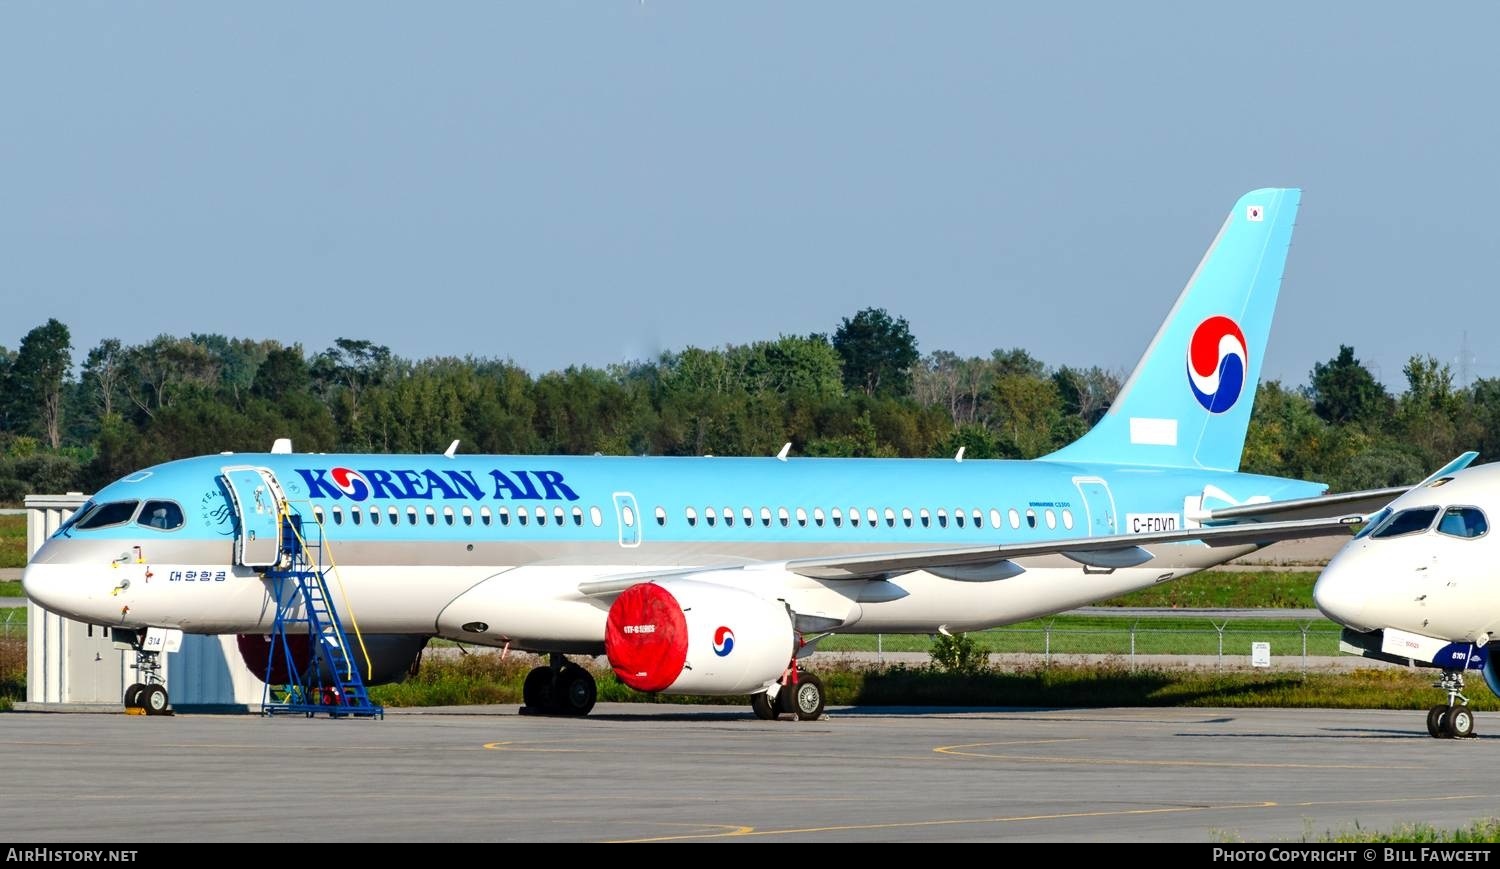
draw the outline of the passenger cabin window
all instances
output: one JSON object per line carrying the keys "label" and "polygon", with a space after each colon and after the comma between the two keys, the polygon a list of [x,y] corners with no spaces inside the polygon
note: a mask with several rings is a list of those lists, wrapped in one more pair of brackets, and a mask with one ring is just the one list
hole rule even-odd
{"label": "passenger cabin window", "polygon": [[937,512],[937,520],[940,527],[946,528],[948,524],[948,519],[946,511],[940,508]]}
{"label": "passenger cabin window", "polygon": [[954,512],[954,516],[957,526],[961,528],[965,526],[966,520],[964,511],[961,509],[956,509]]}
{"label": "passenger cabin window", "polygon": [[175,530],[184,524],[184,518],[182,510],[175,502],[167,501],[147,501],[141,511],[138,523],[143,526],[165,531]]}
{"label": "passenger cabin window", "polygon": [[690,527],[696,526],[697,522],[697,515],[695,509],[691,507],[687,507],[685,510],[685,517],[687,522]]}
{"label": "passenger cabin window", "polygon": [[665,526],[667,517],[665,509],[659,506],[654,509],[655,518],[659,526]]}
{"label": "passenger cabin window", "polygon": [[873,527],[877,525],[878,521],[878,516],[877,511],[873,508],[866,508],[866,518],[869,525]]}
{"label": "passenger cabin window", "polygon": [[461,509],[461,514],[464,526],[472,526],[474,521],[474,516],[470,507],[466,506]]}
{"label": "passenger cabin window", "polygon": [[425,508],[424,513],[425,513],[426,521],[429,526],[436,524],[436,511],[430,506]]}
{"label": "passenger cabin window", "polygon": [[313,515],[316,522],[321,525],[325,520],[324,510],[319,506],[313,506]]}
{"label": "passenger cabin window", "polygon": [[1020,513],[1014,508],[1010,508],[1008,511],[1008,518],[1009,524],[1012,529],[1019,529],[1020,525]]}
{"label": "passenger cabin window", "polygon": [[[991,508],[989,514],[991,525],[994,529],[998,529],[1002,527],[1002,519],[1000,510]],[[1068,527],[1072,527],[1070,523]]]}
{"label": "passenger cabin window", "polygon": [[378,526],[381,521],[381,509],[376,506],[369,507],[370,521],[372,525]]}
{"label": "passenger cabin window", "polygon": [[803,527],[807,526],[808,516],[806,509],[801,507],[797,507],[795,513],[798,525]]}
{"label": "passenger cabin window", "polygon": [[861,522],[861,516],[859,508],[855,507],[851,507],[848,511],[849,520],[852,527],[858,527]]}
{"label": "passenger cabin window", "polygon": [[[572,509],[571,513],[575,527],[582,527],[583,523],[583,512],[580,507],[574,506]],[[663,511],[660,517],[663,523],[665,519],[665,515]]]}
{"label": "passenger cabin window", "polygon": [[499,522],[502,526],[508,526],[510,523],[510,513],[508,508],[503,506],[497,509],[497,515]]}
{"label": "passenger cabin window", "polygon": [[414,526],[418,524],[418,513],[415,507],[408,507],[406,513],[408,525]]}
{"label": "passenger cabin window", "polygon": [[921,508],[919,512],[921,524],[924,528],[930,527],[931,519],[929,512],[926,508]]}
{"label": "passenger cabin window", "polygon": [[734,510],[730,507],[725,507],[723,510],[723,521],[726,526],[733,526],[734,522]]}
{"label": "passenger cabin window", "polygon": [[981,511],[977,509],[974,509],[971,514],[973,527],[977,530],[983,525],[983,516]]}
{"label": "passenger cabin window", "polygon": [[789,514],[787,508],[783,507],[779,507],[777,513],[777,517],[780,524],[784,527],[789,526]]}
{"label": "passenger cabin window", "polygon": [[815,524],[819,527],[823,527],[826,519],[826,514],[822,508],[815,508],[813,512],[813,517]]}
{"label": "passenger cabin window", "polygon": [[[389,521],[392,526],[399,525],[400,517],[400,513],[398,508],[392,505],[389,509]],[[472,517],[470,517],[470,521],[472,521]]]}
{"label": "passenger cabin window", "polygon": [[769,527],[771,525],[772,515],[769,508],[763,506],[760,510],[760,516],[763,526]]}
{"label": "passenger cabin window", "polygon": [[704,517],[707,524],[712,527],[716,524],[717,516],[715,509],[710,507],[704,509]]}
{"label": "passenger cabin window", "polygon": [[541,507],[534,508],[536,523],[539,526],[544,526],[547,521],[547,513],[545,508]]}
{"label": "passenger cabin window", "polygon": [[335,525],[341,525],[343,520],[343,513],[341,507],[335,505],[331,510],[333,521]]}
{"label": "passenger cabin window", "polygon": [[[479,514],[482,525],[489,526],[492,520],[492,515],[490,509],[485,505],[480,508]],[[415,524],[415,514],[412,510],[411,515],[413,524]]]}
{"label": "passenger cabin window", "polygon": [[455,521],[455,514],[452,508],[444,506],[443,513],[445,524],[452,526]]}
{"label": "passenger cabin window", "polygon": [[359,507],[351,507],[350,512],[350,516],[351,520],[354,525],[360,525],[362,522],[363,513]]}
{"label": "passenger cabin window", "polygon": [[1070,530],[1074,528],[1074,520],[1073,515],[1069,509],[1063,509],[1061,513],[1062,521],[1065,529]]}
{"label": "passenger cabin window", "polygon": [[1379,539],[1389,538],[1422,532],[1428,529],[1439,512],[1438,506],[1406,509],[1394,514],[1372,533],[1372,537]]}
{"label": "passenger cabin window", "polygon": [[832,522],[835,527],[841,527],[843,519],[841,510],[838,508],[832,508],[831,515]]}
{"label": "passenger cabin window", "polygon": [[742,517],[744,525],[748,527],[753,526],[754,516],[753,512],[750,507],[747,506],[742,509]]}
{"label": "passenger cabin window", "polygon": [[1447,508],[1438,524],[1438,533],[1461,538],[1477,538],[1487,533],[1487,521],[1482,511],[1474,507],[1463,507],[1456,506]]}
{"label": "passenger cabin window", "polygon": [[1026,522],[1029,528],[1035,528],[1037,523],[1037,517],[1035,511],[1031,509],[1028,509],[1025,514],[1026,518]]}
{"label": "passenger cabin window", "polygon": [[903,524],[907,527],[912,527],[913,523],[913,516],[912,511],[908,508],[903,508],[901,512]]}
{"label": "passenger cabin window", "polygon": [[89,530],[127,523],[135,513],[139,502],[132,500],[101,504],[94,508],[73,527],[79,530]]}
{"label": "passenger cabin window", "polygon": [[524,507],[516,509],[516,520],[519,526],[524,526],[529,525],[530,515]]}
{"label": "passenger cabin window", "polygon": [[1045,519],[1048,529],[1055,529],[1057,523],[1056,516],[1053,510],[1050,508],[1044,511]]}
{"label": "passenger cabin window", "polygon": [[591,522],[594,527],[600,527],[602,523],[602,512],[598,506],[590,506],[590,518]]}

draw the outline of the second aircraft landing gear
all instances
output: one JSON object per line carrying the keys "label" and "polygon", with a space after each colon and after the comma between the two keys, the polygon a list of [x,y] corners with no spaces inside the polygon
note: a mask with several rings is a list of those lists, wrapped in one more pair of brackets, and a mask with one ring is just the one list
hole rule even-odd
{"label": "second aircraft landing gear", "polygon": [[1468,705],[1468,699],[1463,695],[1464,679],[1462,671],[1445,671],[1434,687],[1448,692],[1448,704],[1433,706],[1428,712],[1426,721],[1429,735],[1435,738],[1466,738],[1474,736],[1474,716]]}
{"label": "second aircraft landing gear", "polygon": [[525,711],[531,714],[585,716],[591,711],[597,699],[597,686],[592,674],[582,667],[567,660],[562,654],[553,653],[549,665],[537,667],[528,674],[523,685],[523,698]]}

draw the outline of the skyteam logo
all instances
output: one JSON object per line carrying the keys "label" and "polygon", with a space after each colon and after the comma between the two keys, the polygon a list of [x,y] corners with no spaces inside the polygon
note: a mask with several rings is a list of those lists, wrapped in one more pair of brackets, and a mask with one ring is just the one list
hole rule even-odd
{"label": "skyteam logo", "polygon": [[734,635],[731,629],[725,626],[721,626],[714,632],[714,641],[713,646],[715,654],[721,657],[726,657],[732,652],[734,645]]}
{"label": "skyteam logo", "polygon": [[1243,391],[1248,369],[1248,354],[1243,334],[1237,323],[1226,316],[1216,315],[1203,320],[1194,331],[1190,341],[1187,364],[1190,387],[1199,404],[1211,413],[1222,413],[1233,407]]}
{"label": "skyteam logo", "polygon": [[335,467],[329,471],[329,476],[335,487],[352,500],[357,501],[365,500],[370,495],[370,488],[364,476],[358,472],[344,467]]}

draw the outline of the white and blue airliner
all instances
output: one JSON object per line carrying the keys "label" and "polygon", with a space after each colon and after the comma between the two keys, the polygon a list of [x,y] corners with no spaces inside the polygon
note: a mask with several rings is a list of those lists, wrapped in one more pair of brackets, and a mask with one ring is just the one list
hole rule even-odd
{"label": "white and blue airliner", "polygon": [[596,699],[593,677],[565,656],[605,654],[621,681],[643,691],[749,696],[761,717],[820,715],[824,701],[817,677],[797,666],[828,633],[966,632],[1051,614],[1200,571],[1284,538],[1345,532],[1340,515],[1359,512],[1360,495],[1325,497],[1320,483],[1240,473],[1238,468],[1299,201],[1296,189],[1260,189],[1239,199],[1108,413],[1081,440],[1035,461],[872,459],[616,457],[297,454],[284,446],[272,453],[203,456],[143,469],[103,488],[37,552],[23,576],[26,594],[53,613],[112,628],[265,636],[278,609],[266,571],[277,562],[278,516],[290,513],[321,527],[339,605],[363,637],[365,676],[376,681],[402,674],[431,637],[551,655],[526,681],[526,705],[558,713],[586,715]]}

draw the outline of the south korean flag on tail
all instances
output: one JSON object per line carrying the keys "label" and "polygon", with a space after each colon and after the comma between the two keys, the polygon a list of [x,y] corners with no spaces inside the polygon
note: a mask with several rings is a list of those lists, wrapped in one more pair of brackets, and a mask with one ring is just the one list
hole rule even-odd
{"label": "south korean flag on tail", "polygon": [[1264,210],[1262,206],[1256,205],[1251,205],[1247,207],[1247,220],[1251,222],[1262,222],[1264,218]]}

